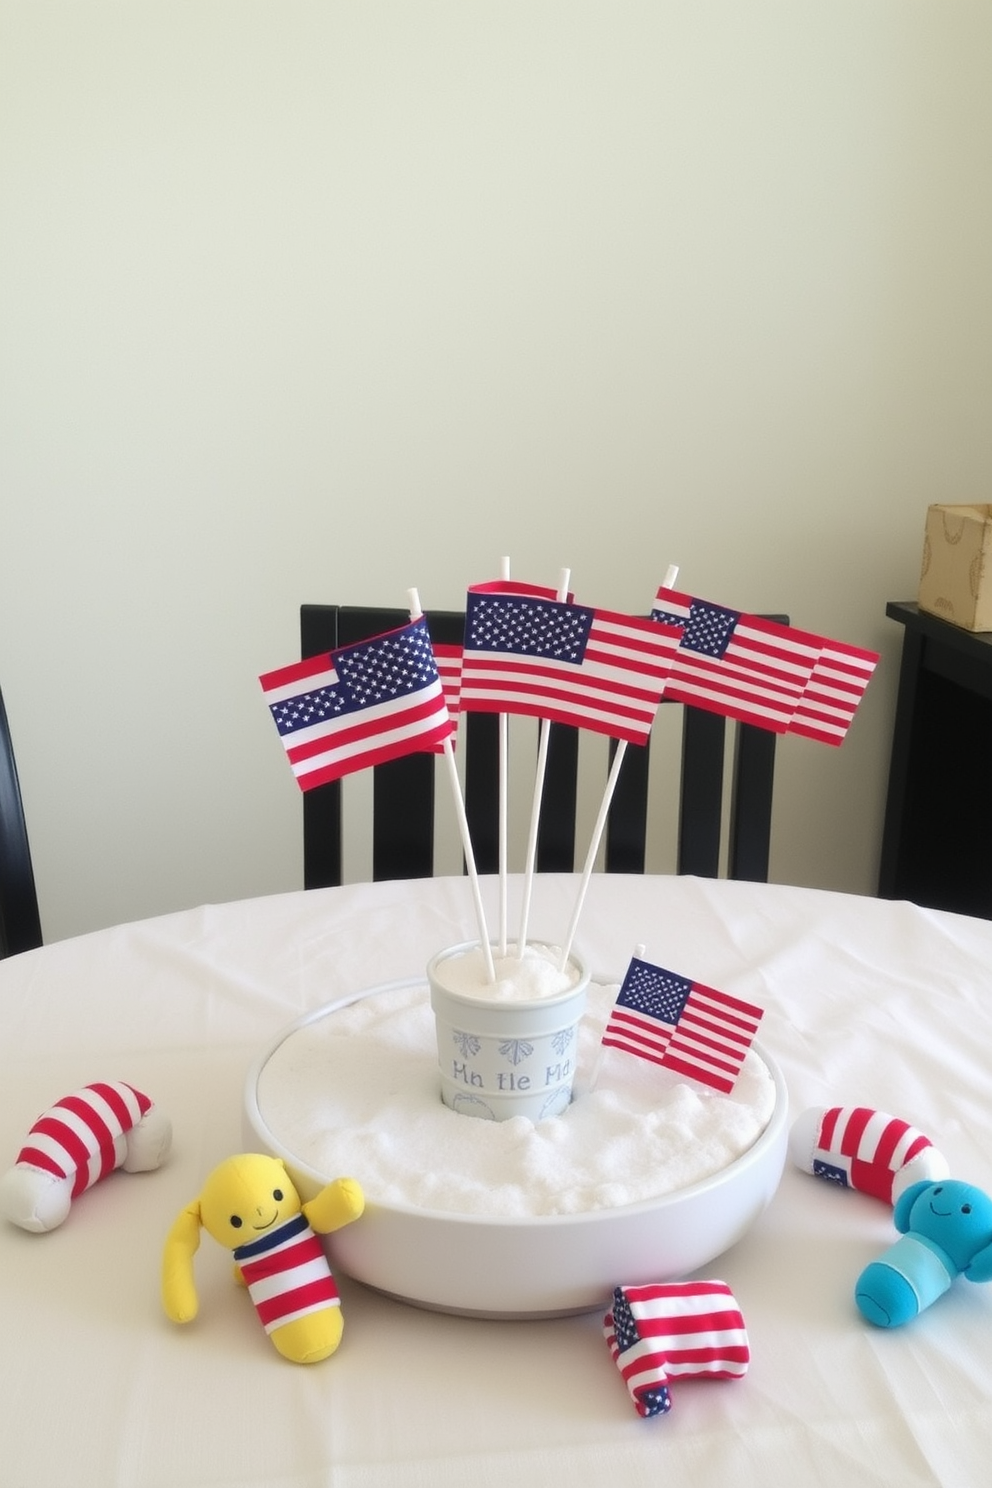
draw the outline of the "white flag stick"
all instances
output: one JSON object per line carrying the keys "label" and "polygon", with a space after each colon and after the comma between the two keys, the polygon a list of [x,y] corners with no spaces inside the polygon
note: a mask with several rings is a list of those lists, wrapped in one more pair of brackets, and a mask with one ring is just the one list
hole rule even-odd
{"label": "white flag stick", "polygon": [[677,580],[679,569],[679,565],[669,565],[664,576],[662,587],[669,589],[673,588]]}
{"label": "white flag stick", "polygon": [[496,974],[485,916],[478,876],[460,784],[458,778],[454,752],[450,736],[444,740],[444,754],[448,767],[462,842],[475,910],[488,981],[492,984],[496,982]]}
{"label": "white flag stick", "polygon": [[498,717],[499,739],[499,810],[498,833],[499,899],[499,952],[502,957],[507,954],[508,924],[508,908],[507,904],[508,886],[507,808],[508,800],[508,716],[501,713]]}
{"label": "white flag stick", "polygon": [[[508,827],[508,715],[502,712],[498,717],[498,863],[499,885],[499,954],[504,957],[507,951],[508,923],[507,895],[508,891]],[[500,579],[508,582],[510,575],[510,559],[505,555],[500,562]]]}
{"label": "white flag stick", "polygon": [[[537,838],[546,769],[550,729],[550,720],[542,718],[540,726],[538,756],[526,857],[523,895],[517,953],[519,958],[525,953],[535,867]],[[570,569],[561,569],[557,597],[560,602],[567,598],[570,575]]]}
{"label": "white flag stick", "polygon": [[566,936],[562,948],[559,969],[565,969],[592,874],[596,856],[625,754],[627,741],[619,739],[596,820],[580,883],[579,890]]}
{"label": "white flag stick", "polygon": [[[453,794],[457,818],[476,914],[481,946],[485,961],[487,976],[490,983],[495,983],[496,975],[474,855],[463,797],[458,776],[453,746],[450,735],[444,740],[443,749]],[[411,621],[422,615],[418,591],[411,588],[408,592]]]}

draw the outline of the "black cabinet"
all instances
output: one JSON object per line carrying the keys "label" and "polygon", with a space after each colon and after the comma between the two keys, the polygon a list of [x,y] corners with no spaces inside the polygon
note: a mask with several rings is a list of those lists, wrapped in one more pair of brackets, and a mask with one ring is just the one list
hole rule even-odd
{"label": "black cabinet", "polygon": [[889,602],[885,614],[905,627],[880,867],[879,896],[889,898],[905,898],[923,905],[992,919],[992,632],[970,633],[921,611],[914,602]]}

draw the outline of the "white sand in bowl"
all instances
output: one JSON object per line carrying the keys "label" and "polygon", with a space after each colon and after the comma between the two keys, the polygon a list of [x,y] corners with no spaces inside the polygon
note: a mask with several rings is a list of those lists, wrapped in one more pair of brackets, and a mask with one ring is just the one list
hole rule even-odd
{"label": "white sand in bowl", "polygon": [[592,983],[580,1033],[574,1099],[566,1112],[535,1124],[522,1116],[498,1123],[464,1116],[443,1106],[439,1093],[435,1032],[426,983],[375,993],[295,1029],[264,1063],[256,1094],[263,1119],[291,1154],[326,1177],[353,1176],[363,1185],[368,1201],[459,1214],[515,1218],[569,1214],[625,1206],[678,1190],[718,1172],[753,1145],[772,1116],[776,1088],[767,1066],[752,1049],[731,1095],[719,1094],[618,1050],[606,1049],[592,1092],[587,1087],[599,1053],[601,1035],[618,988]]}
{"label": "white sand in bowl", "polygon": [[490,981],[483,951],[479,946],[439,959],[434,966],[435,979],[449,991],[465,997],[496,1002],[517,1002],[538,1001],[557,996],[575,986],[579,978],[579,969],[572,960],[559,970],[560,948],[531,942],[526,945],[522,955],[493,955],[495,981]]}

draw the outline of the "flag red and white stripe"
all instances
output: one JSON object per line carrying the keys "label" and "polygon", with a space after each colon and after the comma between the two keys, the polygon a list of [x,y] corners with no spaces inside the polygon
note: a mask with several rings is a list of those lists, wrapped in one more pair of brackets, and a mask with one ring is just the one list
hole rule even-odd
{"label": "flag red and white stripe", "polygon": [[468,593],[460,704],[462,711],[503,712],[545,718],[642,744],[647,741],[670,671],[678,640],[678,630],[638,617],[515,593],[489,591],[481,587]]}
{"label": "flag red and white stripe", "polygon": [[[445,704],[451,723],[451,734],[453,742],[457,732],[460,703],[462,653],[463,649],[460,644],[433,642],[432,648],[441,684]],[[444,741],[429,746],[434,750],[440,752],[444,747]]]}
{"label": "flag red and white stripe", "polygon": [[651,617],[659,622],[681,626],[680,643],[674,659],[665,699],[679,701],[776,732],[787,731],[821,651],[819,638],[782,624],[716,605],[661,586],[657,593]]}
{"label": "flag red and white stripe", "polygon": [[634,957],[630,963],[602,1037],[602,1045],[616,1048],[694,1079],[726,1094],[732,1090],[764,1012],[760,1007]]}
{"label": "flag red and white stripe", "polygon": [[789,732],[837,746],[843,742],[879,659],[877,653],[836,641],[824,640],[812,673],[789,726]]}

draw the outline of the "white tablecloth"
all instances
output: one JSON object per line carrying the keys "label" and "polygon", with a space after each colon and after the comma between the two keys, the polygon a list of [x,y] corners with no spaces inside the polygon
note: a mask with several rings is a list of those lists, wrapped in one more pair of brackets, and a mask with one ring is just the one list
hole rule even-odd
{"label": "white tablecloth", "polygon": [[[296,1367],[279,1358],[230,1278],[230,1258],[207,1236],[196,1261],[202,1313],[181,1329],[159,1311],[159,1257],[168,1226],[214,1164],[241,1147],[242,1090],[252,1058],[290,1021],[348,991],[419,973],[432,950],[475,933],[468,882],[446,879],[295,894],[190,911],[67,941],[0,963],[0,1166],[10,1166],[33,1119],[54,1100],[90,1080],[121,1078],[149,1092],[173,1118],[174,1152],[157,1173],[114,1176],[80,1198],[61,1229],[39,1237],[0,1223],[0,1483],[5,1488],[256,1488],[371,1488],[410,1483],[442,1488],[623,1484],[862,1485],[986,1484],[992,1459],[992,1288],[962,1281],[914,1323],[888,1333],[866,1325],[853,1308],[852,1285],[862,1266],[895,1239],[889,1212],[878,1201],[822,1183],[788,1166],[775,1199],[745,1240],[706,1271],[729,1282],[748,1322],[753,1362],[743,1381],[676,1383],[669,1415],[640,1420],[604,1347],[598,1314],[550,1321],[490,1322],[431,1313],[394,1302],[340,1277],[347,1329],[339,1352],[318,1366]],[[919,1124],[947,1155],[955,1175],[992,1187],[988,1134],[992,1109],[992,923],[891,903],[789,888],[671,878],[594,877],[576,940],[597,971],[619,977],[637,941],[652,960],[763,1005],[762,1041],[783,1066],[794,1110],[842,1102],[876,1105]],[[530,927],[535,935],[561,938],[573,905],[574,879],[539,877]]]}

